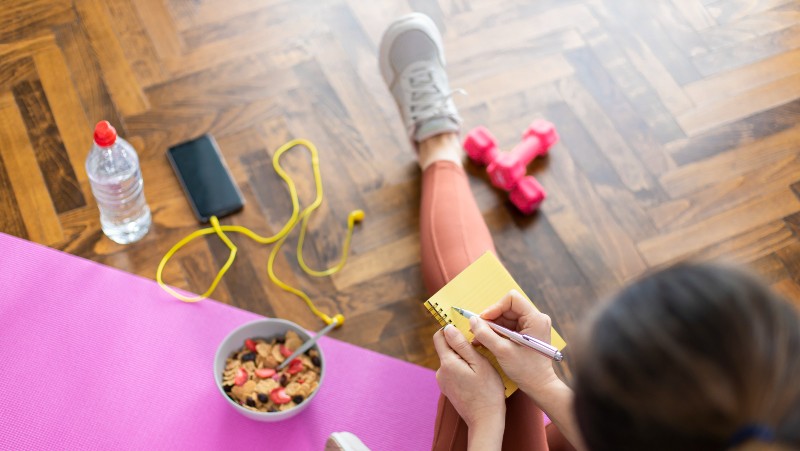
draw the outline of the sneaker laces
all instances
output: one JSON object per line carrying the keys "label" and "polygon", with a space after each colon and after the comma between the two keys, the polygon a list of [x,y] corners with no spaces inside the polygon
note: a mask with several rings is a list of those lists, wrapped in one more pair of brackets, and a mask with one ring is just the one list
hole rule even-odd
{"label": "sneaker laces", "polygon": [[408,104],[409,114],[413,124],[418,124],[437,117],[449,117],[460,123],[460,118],[448,107],[448,103],[456,93],[466,95],[466,91],[460,88],[447,91],[440,90],[433,70],[426,66],[422,66],[411,69],[408,75],[408,84],[410,88],[410,99]]}

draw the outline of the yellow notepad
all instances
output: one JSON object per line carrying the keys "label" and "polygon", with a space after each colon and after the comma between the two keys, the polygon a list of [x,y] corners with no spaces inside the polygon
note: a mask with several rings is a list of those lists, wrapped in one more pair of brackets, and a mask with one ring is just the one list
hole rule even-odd
{"label": "yellow notepad", "polygon": [[[455,306],[479,313],[500,300],[512,289],[517,291],[527,297],[502,264],[492,252],[487,252],[459,274],[423,304],[441,325],[452,324],[462,332],[471,343],[474,337],[470,331],[469,321],[450,308]],[[478,351],[488,359],[501,376],[504,384],[506,397],[510,396],[518,387],[514,382],[507,378],[497,362],[496,358],[484,347],[477,347]],[[566,341],[551,327],[551,344],[561,350],[566,346]]]}

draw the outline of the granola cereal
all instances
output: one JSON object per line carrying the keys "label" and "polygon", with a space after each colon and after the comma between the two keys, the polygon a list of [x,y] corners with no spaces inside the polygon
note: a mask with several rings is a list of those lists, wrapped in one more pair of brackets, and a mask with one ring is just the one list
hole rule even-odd
{"label": "granola cereal", "polygon": [[319,376],[321,371],[321,362],[318,351],[313,348],[292,361],[279,372],[276,367],[302,345],[302,340],[295,331],[288,331],[285,335],[268,339],[258,338],[246,339],[242,348],[234,352],[228,357],[222,377],[223,389],[233,401],[251,410],[263,412],[275,412],[288,410],[305,401],[318,387]]}

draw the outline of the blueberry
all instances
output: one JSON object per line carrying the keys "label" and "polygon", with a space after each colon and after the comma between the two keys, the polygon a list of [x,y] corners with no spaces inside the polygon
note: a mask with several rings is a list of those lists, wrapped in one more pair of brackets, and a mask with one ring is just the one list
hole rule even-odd
{"label": "blueberry", "polygon": [[312,356],[311,359],[312,364],[316,366],[316,367],[320,367],[321,365],[321,361],[319,357],[317,356]]}
{"label": "blueberry", "polygon": [[279,344],[285,344],[286,339],[284,338],[286,337],[280,337],[276,338],[276,343]]}
{"label": "blueberry", "polygon": [[305,398],[301,395],[296,395],[292,397],[292,401],[296,404],[300,404],[304,399]]}
{"label": "blueberry", "polygon": [[256,401],[253,399],[248,397],[245,402],[246,402],[247,405],[251,407],[255,407],[256,405]]}
{"label": "blueberry", "polygon": [[288,381],[287,375],[283,374],[280,379],[280,384],[285,387],[287,385]]}
{"label": "blueberry", "polygon": [[232,388],[232,385],[223,385],[223,388],[226,393],[230,392]]}
{"label": "blueberry", "polygon": [[241,361],[244,362],[251,361],[255,361],[256,359],[256,354],[251,352],[246,354],[245,354],[241,357]]}
{"label": "blueberry", "polygon": [[265,394],[261,393],[258,393],[257,396],[259,401],[263,403],[267,403],[269,400],[269,396]]}

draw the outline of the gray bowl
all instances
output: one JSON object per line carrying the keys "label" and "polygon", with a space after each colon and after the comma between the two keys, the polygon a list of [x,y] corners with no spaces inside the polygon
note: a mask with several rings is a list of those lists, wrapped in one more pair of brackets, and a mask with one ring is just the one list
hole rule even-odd
{"label": "gray bowl", "polygon": [[287,331],[294,330],[304,342],[311,338],[308,332],[295,323],[285,320],[273,318],[268,318],[254,321],[243,325],[231,332],[222,342],[216,352],[214,363],[214,378],[221,395],[237,412],[251,419],[259,421],[278,421],[290,418],[296,415],[306,408],[313,400],[322,387],[324,382],[326,371],[326,365],[324,355],[318,343],[314,346],[318,351],[321,364],[321,371],[318,382],[319,386],[308,398],[294,408],[279,412],[262,412],[254,411],[240,405],[232,400],[225,392],[222,385],[222,374],[226,365],[226,360],[233,352],[241,349],[246,339],[259,337],[266,338],[285,335]]}

